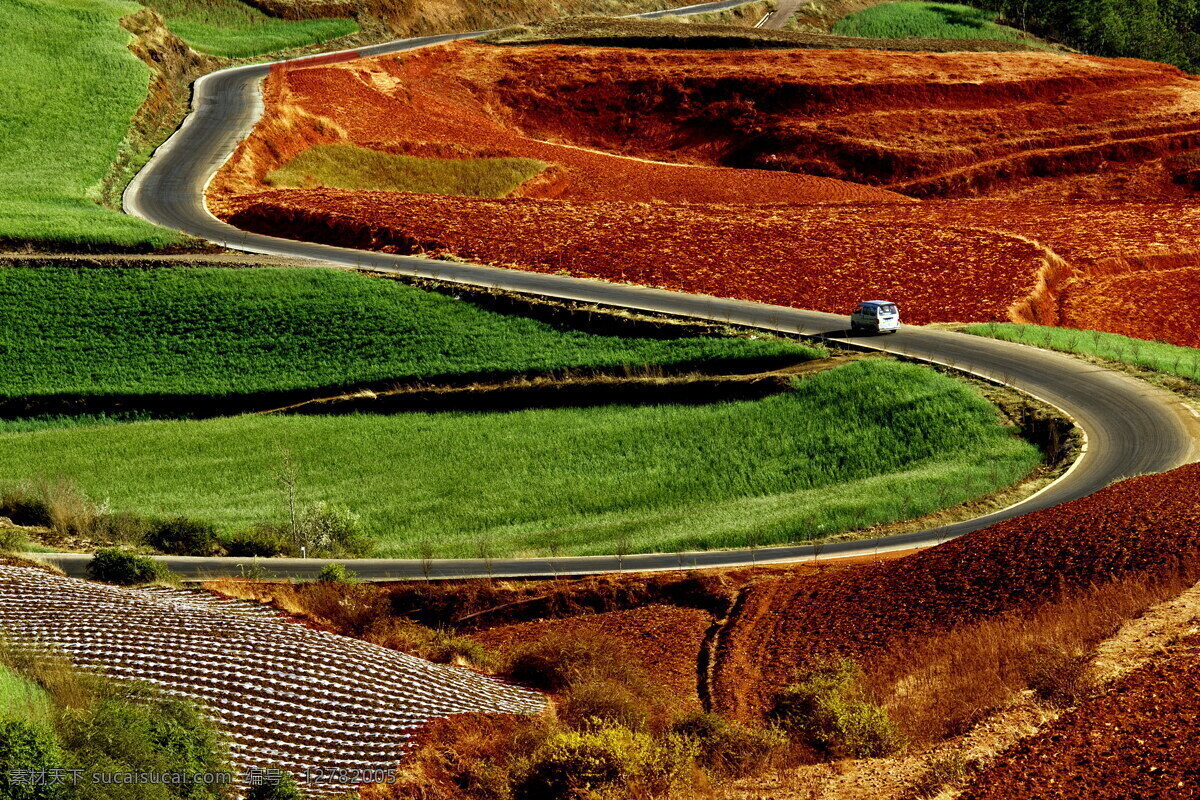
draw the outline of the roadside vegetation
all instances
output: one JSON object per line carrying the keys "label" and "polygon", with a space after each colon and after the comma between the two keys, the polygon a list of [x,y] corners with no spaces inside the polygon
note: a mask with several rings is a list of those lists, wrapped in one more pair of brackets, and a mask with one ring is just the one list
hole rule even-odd
{"label": "roadside vegetation", "polygon": [[1033,38],[1019,30],[997,23],[998,12],[978,9],[970,6],[945,3],[900,1],[873,6],[843,18],[833,25],[832,34],[874,38],[985,39],[1028,43]]}
{"label": "roadside vegetation", "polygon": [[[354,386],[375,381],[445,378],[450,376],[531,373],[562,369],[684,364],[711,360],[789,357],[802,361],[824,355],[819,349],[781,340],[699,336],[671,338],[601,336],[516,315],[496,313],[452,298],[389,281],[329,270],[172,268],[142,269],[0,268],[0,354],[0,398],[24,398],[57,394],[94,396],[160,394],[225,397],[245,393]],[[41,427],[36,420],[16,425]]]}
{"label": "roadside vegetation", "polygon": [[90,250],[106,247],[133,248],[161,248],[182,242],[178,235],[98,204],[100,184],[117,156],[134,115],[146,96],[150,69],[126,48],[131,35],[119,25],[120,18],[141,8],[137,4],[115,0],[46,3],[33,0],[11,0],[0,17],[0,105],[0,217],[0,242],[41,242]]}
{"label": "roadside vegetation", "polygon": [[1039,465],[1040,452],[1000,423],[994,408],[972,388],[922,367],[867,359],[801,380],[793,391],[759,400],[695,406],[606,407],[485,413],[324,416],[247,416],[201,421],[161,421],[0,434],[0,486],[43,474],[72,478],[89,498],[106,498],[112,508],[156,517],[179,516],[208,521],[226,534],[282,517],[281,475],[299,506],[320,502],[355,512],[364,535],[378,542],[374,555],[398,557],[455,557],[642,552],[754,546],[802,541],[915,517],[972,500],[1018,481]]}
{"label": "roadside vegetation", "polygon": [[[147,685],[121,685],[77,670],[62,656],[48,652],[36,653],[6,644],[0,651],[0,796],[20,800],[216,800],[231,796],[230,787],[199,783],[94,783],[92,774],[137,773],[177,774],[219,773],[231,774],[222,742],[214,726],[190,703],[166,697]],[[28,782],[15,778],[21,772],[48,772],[52,770],[80,770],[77,780],[68,772],[56,786],[53,781]]]}
{"label": "roadside vegetation", "polygon": [[1200,349],[1141,339],[1103,332],[1011,323],[985,323],[964,326],[962,330],[968,333],[1060,351],[1133,366],[1191,381],[1200,381]]}
{"label": "roadside vegetation", "polygon": [[351,18],[322,18],[299,20],[286,20],[270,16],[249,4],[235,0],[152,0],[148,4],[164,17],[170,30],[198,51],[220,56],[240,58],[316,44],[358,32],[360,26]]}
{"label": "roadside vegetation", "polygon": [[323,187],[367,191],[388,191],[493,198],[505,197],[526,181],[541,173],[548,165],[542,162],[525,158],[482,158],[466,159],[428,158],[390,154],[351,145],[318,145],[305,150],[282,167],[267,174],[264,182],[276,188],[308,188]]}

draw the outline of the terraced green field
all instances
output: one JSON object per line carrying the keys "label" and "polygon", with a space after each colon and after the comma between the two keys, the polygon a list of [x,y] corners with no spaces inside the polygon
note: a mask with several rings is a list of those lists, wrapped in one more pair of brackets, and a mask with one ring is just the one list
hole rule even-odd
{"label": "terraced green field", "polygon": [[734,547],[791,542],[921,515],[990,493],[1021,479],[1039,463],[1040,452],[1000,424],[995,409],[972,388],[924,367],[867,359],[801,380],[795,391],[761,400],[696,406],[610,407],[475,414],[456,413],[314,417],[247,416],[201,421],[161,421],[0,433],[0,487],[34,476],[65,476],[114,510],[205,519],[230,532],[283,515],[279,480],[285,457],[296,467],[300,502],[328,501],[359,513],[365,531],[379,541],[377,556],[416,557],[426,541],[436,556],[584,554]]}
{"label": "terraced green field", "polygon": [[230,57],[246,57],[320,43],[357,32],[360,28],[353,19],[284,20],[269,16],[258,9],[237,0],[153,0],[149,4],[165,18],[170,29],[197,50],[215,55]]}
{"label": "terraced green field", "polygon": [[204,397],[291,390],[350,387],[378,381],[449,378],[455,376],[546,372],[561,369],[684,364],[715,359],[742,359],[782,356],[801,361],[824,355],[819,349],[781,340],[722,337],[648,338],[593,335],[519,316],[495,313],[463,301],[384,280],[329,270],[185,268],[139,269],[79,269],[47,267],[0,269],[0,398],[54,395],[170,395]]}
{"label": "terraced green field", "polygon": [[874,38],[983,39],[1032,43],[1032,38],[1019,30],[996,23],[998,13],[958,4],[930,2],[912,2],[903,0],[877,5],[847,16],[836,22],[831,32],[838,35]]}
{"label": "terraced green field", "polygon": [[97,204],[98,188],[120,150],[133,116],[146,97],[150,70],[126,48],[131,35],[119,26],[119,19],[142,8],[135,3],[116,0],[6,0],[0,21],[0,141],[0,240],[30,241],[93,248],[109,246],[155,248],[181,242],[180,236]]}

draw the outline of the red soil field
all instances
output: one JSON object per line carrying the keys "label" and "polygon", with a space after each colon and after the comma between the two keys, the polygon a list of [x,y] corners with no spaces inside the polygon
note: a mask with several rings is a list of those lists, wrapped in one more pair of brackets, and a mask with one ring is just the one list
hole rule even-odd
{"label": "red soil field", "polygon": [[697,690],[697,663],[706,632],[712,622],[712,615],[704,611],[659,604],[651,604],[632,609],[553,620],[527,622],[493,628],[473,634],[471,638],[490,648],[509,653],[515,646],[536,640],[548,634],[560,632],[601,633],[623,645],[629,655],[658,685],[664,687],[682,706],[701,707]]}
{"label": "red soil field", "polygon": [[817,576],[766,578],[748,587],[720,641],[712,689],[716,709],[750,720],[765,713],[771,694],[790,681],[798,664],[813,657],[846,655],[867,664],[875,656],[912,641],[1010,611],[1037,607],[1081,589],[1126,577],[1167,575],[1185,568],[1194,573],[1200,549],[1200,506],[1194,501],[1200,485],[1200,465],[1189,465],[1168,473],[1131,479],[1074,502],[1001,523],[907,558]]}
{"label": "red soil field", "polygon": [[[510,48],[461,43],[413,53],[275,72],[266,83],[266,117],[213,183],[209,200],[215,212],[245,229],[394,252],[443,253],[501,266],[601,278],[842,313],[863,296],[886,296],[902,304],[909,322],[1010,320],[1091,327],[1193,345],[1195,335],[1157,313],[1129,314],[1141,293],[1165,307],[1195,282],[1195,272],[1164,272],[1199,266],[1200,205],[1178,201],[1192,193],[1173,179],[1171,164],[1191,162],[1171,154],[1200,146],[1200,84],[1172,68],[1144,62],[1037,53],[912,53],[860,51],[664,51],[554,46]],[[553,166],[501,201],[318,189],[265,191],[264,176],[313,144],[345,141],[387,152],[439,157],[526,156]],[[924,197],[988,194],[989,199],[915,202],[890,192],[821,175],[884,185]]]}
{"label": "red soil field", "polygon": [[1200,685],[1200,637],[1192,636],[1172,646],[1170,654],[1132,673],[1098,697],[1085,702],[1038,733],[1005,752],[1005,756],[975,779],[960,796],[964,800],[994,800],[1055,798],[1087,800],[1181,798],[1200,797],[1200,750],[1196,745],[1195,724],[1200,715],[1200,693],[1188,690]]}

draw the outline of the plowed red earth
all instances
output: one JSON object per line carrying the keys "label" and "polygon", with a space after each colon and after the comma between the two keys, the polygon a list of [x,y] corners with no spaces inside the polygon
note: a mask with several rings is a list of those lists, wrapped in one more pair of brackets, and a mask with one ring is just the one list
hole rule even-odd
{"label": "plowed red earth", "polygon": [[[1094,327],[1194,344],[1168,315],[1126,312],[1140,292],[1166,300],[1195,287],[1195,272],[1163,272],[1199,266],[1200,205],[1170,201],[1188,193],[1170,180],[1164,155],[1200,146],[1200,84],[1171,68],[1143,62],[1035,53],[941,54],[858,51],[655,51],[557,46],[508,48],[462,43],[402,55],[275,72],[267,83],[265,118],[212,185],[213,210],[240,226],[265,233],[396,252],[445,253],[507,267],[594,277],[842,313],[865,295],[900,301],[910,322],[1012,320]],[[313,144],[347,141],[383,151],[445,157],[526,156],[554,165],[508,198],[496,201],[329,190],[264,191],[263,176]],[[788,168],[889,185],[923,196],[986,192],[999,199],[914,203],[878,188],[808,175],[731,166]],[[1029,202],[1039,180],[1054,185],[1046,200],[1126,197],[1130,185],[1144,202]],[[1147,267],[1145,255],[1174,259]]]}
{"label": "plowed red earth", "polygon": [[510,652],[515,646],[536,640],[548,634],[563,632],[602,633],[624,646],[629,656],[653,678],[656,684],[665,687],[681,705],[699,707],[700,701],[697,691],[697,665],[705,634],[712,621],[712,615],[701,610],[654,604],[633,609],[561,619],[529,622],[495,628],[472,634],[471,638],[500,652]]}
{"label": "plowed red earth", "polygon": [[1004,522],[936,548],[901,559],[813,577],[763,579],[748,588],[721,639],[713,682],[713,699],[717,709],[750,719],[762,715],[772,694],[791,679],[798,664],[816,656],[847,655],[866,663],[883,651],[981,619],[1024,608],[1034,608],[1071,591],[1126,576],[1167,574],[1200,555],[1200,465],[1190,465],[1165,474],[1131,479],[1081,500]]}
{"label": "plowed red earth", "polygon": [[1200,683],[1200,637],[1193,636],[1174,646],[1170,655],[1132,673],[1100,697],[1086,702],[1009,751],[960,795],[963,800],[1057,799],[1102,800],[1189,798],[1200,796],[1200,750],[1196,746],[1196,723],[1200,716],[1200,693],[1194,690]]}

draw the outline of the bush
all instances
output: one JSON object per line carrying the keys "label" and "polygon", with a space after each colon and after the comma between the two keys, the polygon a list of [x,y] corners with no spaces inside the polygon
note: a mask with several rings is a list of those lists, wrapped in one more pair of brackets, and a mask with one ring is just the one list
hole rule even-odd
{"label": "bush", "polygon": [[753,729],[730,721],[719,714],[696,712],[677,721],[671,728],[674,733],[695,742],[700,763],[711,772],[722,777],[740,777],[760,770],[773,751],[786,745],[788,740],[780,731],[773,729]]}
{"label": "bush", "polygon": [[1069,652],[1058,647],[1042,646],[1033,649],[1026,655],[1024,669],[1027,684],[1042,700],[1061,707],[1074,705],[1087,693],[1090,684],[1088,671],[1090,659],[1084,654]]}
{"label": "bush", "polygon": [[374,541],[361,531],[360,517],[348,509],[324,503],[315,503],[304,509],[297,520],[297,531],[298,545],[305,546],[308,557],[362,557],[368,555],[374,546]]}
{"label": "bush", "polygon": [[273,557],[287,553],[290,544],[287,533],[278,525],[264,523],[245,531],[241,531],[228,536],[223,540],[223,545],[228,555],[235,557]]}
{"label": "bush", "polygon": [[628,685],[640,684],[643,680],[622,645],[608,636],[578,632],[555,632],[514,649],[501,672],[511,680],[543,691],[560,692],[572,685],[587,681],[608,679]]}
{"label": "bush", "polygon": [[104,514],[97,518],[92,534],[96,539],[111,544],[145,544],[154,526],[153,521],[134,513],[126,512],[120,512],[113,514]]}
{"label": "bush", "polygon": [[222,549],[218,541],[216,531],[210,523],[194,520],[182,517],[155,523],[149,533],[147,540],[151,546],[163,553],[188,556],[210,556],[219,553]]}
{"label": "bush", "polygon": [[18,770],[41,772],[64,767],[59,745],[52,732],[44,726],[17,720],[0,720],[0,797],[10,800],[52,800],[61,796],[60,787],[13,782],[13,771]]}
{"label": "bush", "polygon": [[21,530],[14,528],[0,527],[0,553],[17,553],[22,552],[29,547],[29,540]]}
{"label": "bush", "polygon": [[252,786],[245,796],[245,800],[304,800],[304,796],[300,791],[290,773],[280,770],[278,782],[265,782],[257,786]]}
{"label": "bush", "polygon": [[[58,723],[64,748],[68,752],[73,766],[90,772],[141,772],[165,774],[215,773],[225,771],[225,755],[215,728],[188,702],[169,699],[153,689],[111,687],[112,691],[83,708],[64,713]],[[223,787],[198,784],[181,784],[164,791],[161,786],[80,784],[81,795],[89,800],[156,800],[166,797],[194,800],[218,800],[224,793]]]}
{"label": "bush", "polygon": [[694,754],[691,744],[680,737],[669,736],[660,741],[644,734],[617,727],[607,727],[591,731],[562,733],[551,736],[533,753],[521,770],[514,787],[515,800],[554,800],[558,798],[576,798],[586,793],[617,789],[627,796],[638,793],[661,794],[669,790],[688,773]]}
{"label": "bush", "polygon": [[414,654],[436,663],[455,664],[482,669],[490,668],[496,662],[493,654],[482,645],[470,638],[439,629],[433,631],[427,642],[416,649]]}
{"label": "bush", "polygon": [[90,579],[113,584],[127,586],[147,584],[171,579],[171,573],[164,565],[148,557],[124,552],[116,548],[102,548],[97,550],[92,560],[87,567],[87,574]]}
{"label": "bush", "polygon": [[586,729],[611,726],[621,726],[635,731],[644,729],[648,721],[650,714],[642,698],[621,683],[611,680],[598,680],[572,686],[563,697],[558,710],[559,718],[570,727],[577,729]]}
{"label": "bush", "polygon": [[339,563],[332,563],[325,566],[319,574],[317,580],[321,582],[348,584],[353,584],[357,583],[357,573],[350,570],[344,565]]}
{"label": "bush", "polygon": [[883,708],[865,699],[860,686],[861,672],[852,661],[842,660],[818,665],[804,673],[798,682],[785,688],[776,694],[770,716],[792,739],[807,744],[818,752],[827,756],[876,757],[890,754],[901,746],[901,738]]}
{"label": "bush", "polygon": [[21,489],[7,491],[0,499],[0,516],[8,517],[16,524],[22,526],[29,526],[50,527],[51,521],[49,508],[45,500]]}
{"label": "bush", "polygon": [[965,755],[962,751],[955,750],[932,756],[928,759],[925,769],[909,789],[908,794],[919,800],[931,800],[936,797],[946,788],[961,782],[966,775],[967,763]]}

